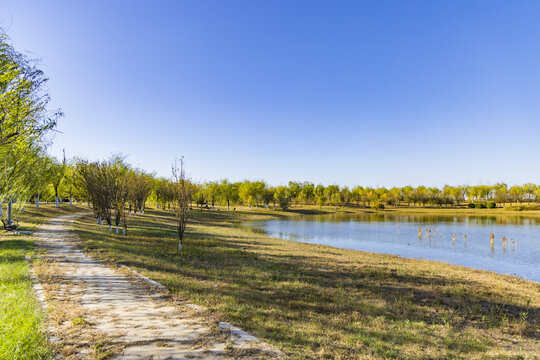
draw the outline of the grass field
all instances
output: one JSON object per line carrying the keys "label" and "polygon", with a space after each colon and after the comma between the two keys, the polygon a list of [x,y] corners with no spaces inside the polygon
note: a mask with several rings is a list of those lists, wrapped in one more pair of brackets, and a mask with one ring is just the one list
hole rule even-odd
{"label": "grass field", "polygon": [[422,261],[273,239],[238,223],[244,221],[289,216],[318,210],[287,211],[191,212],[183,252],[178,254],[174,215],[158,210],[148,210],[144,216],[130,217],[127,237],[109,232],[107,226],[98,226],[92,216],[82,218],[73,225],[90,252],[111,263],[123,263],[160,282],[184,299],[210,308],[220,320],[230,322],[277,346],[293,358],[467,358],[535,358],[540,351],[540,285],[511,277],[428,261]]}
{"label": "grass field", "polygon": [[[44,315],[34,296],[29,270],[29,262],[26,258],[34,253],[33,241],[30,236],[20,235],[9,235],[2,232],[0,236],[0,359],[48,359],[53,357],[44,334],[43,323]],[[45,206],[38,210],[28,205],[27,211],[16,216],[20,222],[21,230],[34,230],[39,223],[52,216],[78,210],[65,207],[57,209],[52,206]]]}

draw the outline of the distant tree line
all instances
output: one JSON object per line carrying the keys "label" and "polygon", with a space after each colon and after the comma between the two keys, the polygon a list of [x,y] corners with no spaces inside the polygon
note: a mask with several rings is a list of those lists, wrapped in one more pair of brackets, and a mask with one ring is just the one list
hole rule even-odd
{"label": "distant tree line", "polygon": [[[453,186],[447,185],[442,188],[421,186],[415,187],[411,186],[387,188],[383,187],[378,188],[357,186],[352,188],[345,186],[316,184],[308,182],[300,182],[290,181],[287,186],[269,186],[265,181],[254,181],[230,182],[226,180],[205,182],[201,184],[193,184],[193,202],[201,209],[205,208],[214,209],[216,205],[242,207],[257,208],[263,206],[279,207],[285,209],[294,206],[356,206],[368,208],[381,205],[419,207],[450,207],[454,206],[496,204],[532,203],[540,201],[540,186],[530,183],[522,185],[509,186],[503,183],[492,185],[462,186]],[[159,179],[156,183],[156,194],[167,193],[167,179]],[[163,207],[167,206],[167,197],[163,195],[160,199]]]}
{"label": "distant tree line", "polygon": [[[226,210],[263,207],[287,209],[293,206],[329,206],[333,207],[352,206],[368,208],[376,206],[441,207],[450,207],[483,204],[523,204],[540,202],[540,186],[530,183],[522,185],[509,186],[503,183],[492,185],[428,187],[424,186],[386,187],[372,187],[328,185],[290,181],[287,186],[271,186],[262,180],[234,182],[224,180],[201,183],[188,182],[189,203],[192,208],[215,210],[218,205]],[[124,203],[128,212],[143,211],[147,200],[151,201],[159,208],[170,211],[175,208],[175,190],[178,183],[170,178],[157,177],[142,170],[132,168],[123,158],[116,156],[108,160],[90,163],[86,160],[74,159],[63,164],[50,158],[42,163],[49,164],[49,170],[42,171],[41,186],[37,188],[32,198],[53,201],[57,195],[64,201],[71,201],[75,197],[81,201],[90,201],[96,209],[96,214],[109,224],[117,223],[121,217],[113,204]],[[110,220],[114,211],[115,221]]]}

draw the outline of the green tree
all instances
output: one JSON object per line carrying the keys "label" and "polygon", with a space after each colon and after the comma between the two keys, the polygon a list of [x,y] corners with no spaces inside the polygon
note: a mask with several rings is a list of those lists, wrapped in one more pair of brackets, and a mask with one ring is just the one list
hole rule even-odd
{"label": "green tree", "polygon": [[291,200],[291,195],[288,188],[284,186],[278,186],[275,190],[274,197],[279,204],[281,208],[285,210],[289,208]]}
{"label": "green tree", "polygon": [[413,187],[409,185],[402,188],[402,192],[404,201],[406,201],[409,208],[412,201],[414,204],[414,189]]}
{"label": "green tree", "polygon": [[219,182],[212,181],[211,182],[207,182],[205,185],[206,193],[207,197],[211,204],[213,211],[215,208],[215,202],[218,201],[221,194]]}
{"label": "green tree", "polygon": [[341,199],[339,186],[337,185],[328,185],[324,190],[324,195],[327,201],[330,205],[335,206],[336,206],[341,203]]}
{"label": "green tree", "polygon": [[326,203],[327,197],[326,199],[325,191],[325,187],[322,185],[320,184],[315,187],[315,198],[318,205],[320,207],[324,206]]}
{"label": "green tree", "polygon": [[263,200],[264,194],[267,186],[265,182],[261,181],[255,181],[250,184],[250,188],[249,189],[251,198],[254,199],[256,208]]}
{"label": "green tree", "polygon": [[239,184],[238,190],[238,194],[239,200],[242,205],[251,206],[255,205],[255,198],[253,197],[253,193],[251,181],[246,180]]}
{"label": "green tree", "polygon": [[226,179],[221,181],[220,186],[220,193],[223,200],[227,205],[227,211],[230,211],[230,206],[232,202],[233,204],[237,202],[239,198],[239,190],[240,184],[236,183],[231,183]]}
{"label": "green tree", "polygon": [[54,187],[55,202],[57,209],[59,206],[59,192],[60,186],[65,178],[66,170],[66,164],[65,157],[61,163],[56,160],[53,163],[51,167],[52,183],[53,189]]}
{"label": "green tree", "polygon": [[195,189],[193,196],[193,199],[197,205],[199,205],[201,211],[203,210],[203,206],[206,202],[206,197],[205,190],[203,186],[196,186]]}
{"label": "green tree", "polygon": [[535,184],[531,183],[527,183],[523,185],[522,186],[522,190],[524,198],[526,201],[531,202],[535,201],[535,192],[537,188],[537,186]]}
{"label": "green tree", "polygon": [[265,194],[264,192],[263,200],[266,206],[268,206],[270,202],[274,201],[273,202],[273,210],[275,210],[275,198],[274,196],[275,192],[275,188],[269,187],[265,189]]}
{"label": "green tree", "polygon": [[353,188],[352,192],[353,200],[359,204],[361,202],[362,202],[365,208],[366,205],[364,195],[364,188],[361,186],[357,186]]}
{"label": "green tree", "polygon": [[352,191],[346,186],[345,186],[341,188],[340,193],[340,197],[342,204],[342,206],[347,206],[351,203],[352,199]]}
{"label": "green tree", "polygon": [[511,202],[516,202],[520,203],[523,201],[524,197],[524,190],[522,186],[514,185],[516,186],[512,186],[509,190],[509,197]]}
{"label": "green tree", "polygon": [[288,185],[289,191],[289,193],[292,199],[292,202],[295,202],[300,203],[301,200],[300,200],[299,196],[301,192],[302,188],[302,183],[299,182],[289,181]]}
{"label": "green tree", "polygon": [[508,192],[508,188],[507,184],[503,183],[499,183],[495,185],[494,186],[494,201],[498,203],[503,204],[507,202],[509,197]]}
{"label": "green tree", "polygon": [[3,160],[3,174],[0,184],[0,202],[8,199],[8,222],[11,222],[11,205],[15,201],[22,205],[33,195],[36,172],[31,169],[39,160],[45,146],[44,135],[55,126],[57,121],[62,115],[61,111],[52,112],[48,111],[49,96],[46,91],[46,85],[47,79],[42,71],[37,68],[37,61],[31,59],[15,50],[6,34],[0,29],[0,156]]}
{"label": "green tree", "polygon": [[34,177],[35,181],[34,185],[36,208],[40,209],[39,208],[40,204],[40,194],[44,192],[47,185],[52,181],[51,176],[51,168],[53,161],[49,156],[44,155],[37,157],[35,166],[33,168],[35,172],[35,176]]}
{"label": "green tree", "polygon": [[300,205],[303,203],[307,204],[311,204],[314,199],[315,195],[315,187],[313,183],[306,182],[302,184],[302,187],[299,195]]}

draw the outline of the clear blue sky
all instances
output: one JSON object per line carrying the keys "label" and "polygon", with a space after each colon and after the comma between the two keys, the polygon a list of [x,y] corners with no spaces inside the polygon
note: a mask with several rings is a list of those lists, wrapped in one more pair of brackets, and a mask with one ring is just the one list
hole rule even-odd
{"label": "clear blue sky", "polygon": [[189,173],[195,180],[262,178],[275,185],[294,179],[314,182],[382,186],[463,184],[505,182],[509,183],[540,182],[540,2],[536,1],[138,1],[45,1],[1,0],[0,21],[18,50],[25,50],[42,59],[42,67],[48,75],[53,105],[65,111],[51,153],[83,156],[91,159],[108,157],[112,152],[123,152],[133,164],[168,177],[173,159],[184,154]]}

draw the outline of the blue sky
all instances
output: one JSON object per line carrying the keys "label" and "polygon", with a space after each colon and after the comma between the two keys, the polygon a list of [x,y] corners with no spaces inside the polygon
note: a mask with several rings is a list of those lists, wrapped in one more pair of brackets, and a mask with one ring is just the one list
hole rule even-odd
{"label": "blue sky", "polygon": [[54,106],[62,108],[66,116],[62,119],[50,153],[82,156],[91,159],[108,157],[112,152],[122,152],[136,165],[168,177],[173,159],[184,154],[189,175],[195,180],[232,179],[264,179],[275,186],[293,179],[328,184],[386,186],[463,184],[540,182],[540,12],[540,1],[188,1],[49,1],[1,0],[0,21],[16,48],[42,60]]}

